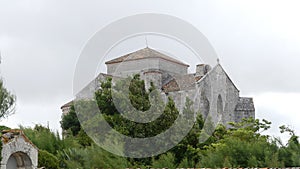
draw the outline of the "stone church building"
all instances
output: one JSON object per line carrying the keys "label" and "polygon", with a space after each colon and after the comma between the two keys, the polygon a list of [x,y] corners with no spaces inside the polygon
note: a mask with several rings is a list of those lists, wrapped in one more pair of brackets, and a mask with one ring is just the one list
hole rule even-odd
{"label": "stone church building", "polygon": [[[239,122],[243,118],[255,117],[255,110],[253,100],[252,98],[240,97],[238,88],[237,88],[228,75],[219,63],[216,66],[212,67],[206,64],[200,64],[196,66],[196,72],[192,73],[188,73],[189,65],[157,51],[147,47],[147,48],[142,49],[114,59],[106,62],[105,63],[107,67],[107,74],[101,73],[82,90],[78,95],[79,97],[88,98],[93,97],[93,91],[101,86],[99,82],[105,80],[107,76],[114,77],[126,77],[130,75],[139,74],[144,81],[147,89],[150,85],[150,81],[154,83],[162,93],[173,98],[176,105],[179,110],[182,110],[185,104],[184,103],[187,97],[193,101],[193,107],[195,111],[202,113],[203,117],[207,117],[209,115],[212,117],[217,117],[218,122],[225,124],[228,122]],[[63,114],[68,113],[71,104],[67,103],[61,107]]]}

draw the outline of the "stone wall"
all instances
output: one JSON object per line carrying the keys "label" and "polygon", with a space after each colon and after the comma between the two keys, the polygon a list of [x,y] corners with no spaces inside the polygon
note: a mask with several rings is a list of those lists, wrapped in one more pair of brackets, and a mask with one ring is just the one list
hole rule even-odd
{"label": "stone wall", "polygon": [[116,75],[116,76],[120,76],[120,75],[125,77],[128,75],[132,75],[138,73],[142,70],[153,69],[159,69],[159,60],[156,58],[146,58],[148,59],[132,60],[126,61],[118,63],[111,64],[107,64],[107,74]]}
{"label": "stone wall", "polygon": [[187,74],[187,71],[188,67],[180,64],[174,63],[160,58],[158,59],[159,61],[159,66],[160,70],[161,70],[174,74],[178,74],[183,75]]}
{"label": "stone wall", "polygon": [[1,158],[2,156],[1,165],[1,169],[10,169],[14,168],[21,169],[36,169],[38,165],[38,151],[37,147],[34,146],[23,133],[22,131],[18,130],[11,130],[9,131],[4,131],[4,132],[1,139],[2,139],[2,147]]}
{"label": "stone wall", "polygon": [[239,97],[239,91],[233,84],[221,66],[217,65],[216,67],[200,79],[195,85],[193,89],[177,91],[168,93],[174,100],[178,108],[182,110],[185,104],[184,104],[186,97],[187,97],[194,101],[194,112],[200,112],[205,118],[209,111],[211,116],[215,121],[215,122],[219,122],[225,124],[230,121],[235,121],[236,111],[235,113],[235,108],[237,104]]}
{"label": "stone wall", "polygon": [[[107,66],[107,74],[101,74],[83,89],[79,94],[80,98],[94,98],[94,91],[99,88],[100,84],[107,76],[122,77],[139,73],[141,77],[146,83],[145,87],[149,89],[151,80],[162,92],[162,93],[173,98],[178,109],[182,112],[185,105],[185,101],[188,96],[194,103],[194,108],[195,112],[200,112],[205,118],[209,113],[215,123],[221,123],[226,125],[229,122],[239,122],[242,118],[255,117],[255,111],[253,101],[239,96],[239,91],[220,64],[217,64],[213,69],[208,65],[202,64],[196,65],[196,72],[192,74],[187,74],[188,65],[152,50],[147,48],[113,60],[106,62]],[[62,110],[65,111],[66,107]]]}
{"label": "stone wall", "polygon": [[146,58],[148,59],[135,60],[131,60],[118,63],[111,64],[107,64],[107,73],[113,75],[126,77],[128,75],[132,75],[138,73],[143,70],[155,69],[172,73],[173,74],[183,74],[181,75],[187,74],[187,66],[185,66],[167,61],[163,59],[153,58]]}
{"label": "stone wall", "polygon": [[[174,82],[178,90],[172,91],[167,91],[166,95],[172,97],[181,113],[185,105],[185,101],[187,97],[194,102],[193,107],[195,112],[200,112],[205,119],[209,113],[215,123],[220,123],[225,125],[229,122],[239,122],[243,118],[255,117],[255,111],[253,101],[251,98],[246,99],[239,96],[239,91],[222,67],[222,66],[218,64],[208,72],[201,73],[202,76],[198,76],[199,72],[194,74],[187,74],[179,75],[181,74],[172,75],[168,72],[160,70],[154,69],[140,72],[141,79],[145,80],[146,88],[150,88],[150,81],[153,81],[155,85],[160,88],[164,81],[168,81],[168,78],[164,79],[165,74],[168,74]],[[79,98],[94,98],[94,91],[100,87],[100,81],[104,81],[108,75],[104,74],[99,74],[99,76],[83,89],[79,94]]]}

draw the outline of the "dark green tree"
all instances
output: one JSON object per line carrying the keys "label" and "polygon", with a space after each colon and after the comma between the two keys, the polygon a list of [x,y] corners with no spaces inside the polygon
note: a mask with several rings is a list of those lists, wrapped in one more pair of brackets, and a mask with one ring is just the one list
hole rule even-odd
{"label": "dark green tree", "polygon": [[130,91],[129,98],[133,107],[135,107],[137,110],[144,111],[148,110],[150,108],[149,93],[145,88],[145,84],[143,79],[142,81],[139,74],[135,74],[137,75],[134,75],[131,81],[130,80],[129,91]]}
{"label": "dark green tree", "polygon": [[287,133],[291,136],[290,137],[287,144],[288,145],[284,145],[280,142],[281,147],[279,151],[279,160],[283,161],[284,165],[288,167],[295,167],[300,165],[300,151],[299,136],[296,135],[294,130],[287,126],[284,125],[279,127],[281,133]]}
{"label": "dark green tree", "polygon": [[69,130],[71,130],[73,136],[76,136],[79,132],[81,129],[80,123],[78,119],[76,114],[74,105],[72,105],[68,114],[64,115],[63,116],[61,121],[60,122],[62,129],[66,131]]}
{"label": "dark green tree", "polygon": [[113,101],[112,92],[112,79],[113,78],[109,77],[105,80],[107,81],[100,82],[101,84],[101,85],[100,89],[95,92],[95,96],[97,103],[98,107],[102,114],[111,115],[118,113],[118,111],[115,106]]}
{"label": "dark green tree", "polygon": [[[193,103],[189,98],[186,98],[185,106],[183,110],[183,116],[187,117],[189,119],[193,119],[194,123],[192,128],[189,132],[180,143],[170,150],[175,156],[175,160],[176,164],[182,163],[180,164],[182,165],[185,163],[192,167],[198,162],[200,149],[199,148],[199,137],[203,127],[204,123],[201,113],[197,113],[196,119],[194,121],[195,113],[192,107]],[[185,125],[187,124],[183,124],[181,125]]]}
{"label": "dark green tree", "polygon": [[[98,106],[102,114],[104,114],[105,120],[110,124],[112,128],[125,135],[135,138],[141,138],[152,137],[157,135],[171,127],[177,118],[179,114],[178,110],[176,109],[174,101],[169,97],[166,106],[161,98],[160,94],[157,89],[156,91],[154,86],[151,82],[150,90],[146,90],[144,81],[140,79],[140,75],[136,75],[132,78],[122,79],[115,82],[114,87],[112,84],[112,79],[108,78],[106,81],[102,82],[101,87],[95,94],[97,100]],[[129,120],[123,117],[117,110],[112,99],[113,99],[112,94],[114,94],[114,98],[120,108],[128,113],[132,113],[138,111],[144,112],[149,111],[148,113],[154,114],[160,112],[162,113],[154,120],[147,123],[141,123]],[[146,159],[131,159],[132,164],[150,165],[152,158],[148,158]],[[134,143],[125,143],[124,151],[125,153],[129,150],[133,148]],[[151,107],[150,100],[152,99],[156,104]],[[124,90],[125,86],[129,86],[128,91]],[[128,107],[129,104],[133,106],[133,109]],[[151,148],[152,144],[148,146]],[[96,124],[91,121],[90,123]],[[130,102],[127,102],[129,98]],[[141,113],[141,119],[143,116]],[[125,94],[128,93],[128,96]],[[141,149],[141,153],[143,153]]]}
{"label": "dark green tree", "polygon": [[270,122],[265,120],[261,121],[252,119],[245,119],[239,123],[230,123],[233,127],[226,130],[226,132],[220,139],[213,143],[208,146],[207,150],[203,151],[200,163],[204,166],[209,167],[280,167],[283,165],[278,160],[278,147],[274,142],[270,142],[269,136],[262,135],[261,132],[269,128]]}
{"label": "dark green tree", "polygon": [[59,167],[58,163],[59,161],[57,158],[57,157],[50,153],[45,150],[39,150],[38,157],[38,167],[44,167],[48,169],[58,169]]}
{"label": "dark green tree", "polygon": [[[92,145],[93,141],[86,133],[82,128],[75,111],[75,107],[76,106],[72,105],[68,114],[64,115],[61,121],[60,121],[62,129],[64,130],[64,136],[66,137],[70,137],[76,139],[80,145],[84,147]],[[70,131],[72,133],[67,133]]]}
{"label": "dark green tree", "polygon": [[[68,121],[66,129],[72,131],[72,137],[83,146],[70,149],[64,149],[60,151],[59,156],[63,161],[61,167],[66,166],[70,168],[76,167],[81,168],[119,166],[134,167],[134,168],[143,167],[207,167],[281,167],[285,166],[292,167],[300,165],[300,149],[298,138],[293,130],[284,126],[280,128],[282,132],[288,132],[291,136],[287,145],[280,144],[278,140],[274,139],[267,135],[261,134],[270,128],[271,122],[266,120],[248,119],[244,119],[238,123],[228,123],[232,126],[228,128],[223,125],[218,125],[215,127],[209,117],[205,119],[209,121],[205,123],[202,117],[198,111],[198,116],[193,122],[194,125],[186,137],[176,146],[164,154],[150,158],[136,159],[127,158],[127,162],[123,163],[125,159],[119,159],[112,156],[108,155],[105,162],[96,160],[92,163],[93,156],[102,156],[106,153],[99,149],[85,137],[86,135],[81,128],[77,118],[76,113],[72,113],[70,117],[65,119]],[[148,91],[145,87],[144,81],[137,75],[131,78],[123,79],[112,82],[111,77],[101,83],[101,88],[95,92],[95,97],[97,105],[93,104],[91,100],[80,100],[76,106],[76,110],[83,110],[82,114],[78,113],[77,114],[86,126],[90,130],[97,134],[98,127],[108,127],[107,133],[96,135],[102,141],[120,142],[120,146],[124,153],[133,148],[135,144],[134,142],[127,143],[120,139],[106,138],[106,134],[113,129],[125,135],[135,138],[145,138],[155,136],[169,129],[177,120],[182,119],[183,128],[187,119],[193,119],[195,114],[192,101],[187,98],[185,106],[181,115],[175,105],[174,101],[170,98],[165,102],[159,100],[160,93],[152,83]],[[119,104],[118,109],[124,110],[128,113],[141,113],[141,119],[146,111],[155,115],[162,110],[157,118],[147,123],[141,123],[133,121],[123,117],[116,107],[115,103]],[[199,143],[199,137],[202,134],[208,138],[204,143]],[[173,132],[168,141],[178,138],[176,132]],[[120,165],[112,165],[114,159],[120,160]],[[111,127],[101,125],[105,120]],[[146,149],[150,149],[153,145],[145,145]],[[153,100],[156,104],[152,108]],[[136,153],[144,153],[142,149],[141,151]],[[73,131],[77,132],[73,136]],[[75,112],[74,108],[71,109]]]}
{"label": "dark green tree", "polygon": [[3,83],[2,79],[0,79],[0,119],[3,118],[4,118],[14,113],[15,111],[15,103],[16,99],[15,95],[11,94],[5,87]]}

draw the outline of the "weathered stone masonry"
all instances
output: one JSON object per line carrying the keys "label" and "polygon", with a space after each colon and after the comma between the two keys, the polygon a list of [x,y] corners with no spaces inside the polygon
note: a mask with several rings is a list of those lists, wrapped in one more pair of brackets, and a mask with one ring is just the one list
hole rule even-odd
{"label": "weathered stone masonry", "polygon": [[19,169],[36,169],[38,164],[38,150],[36,146],[31,142],[29,140],[24,134],[23,131],[19,130],[6,130],[1,133],[3,134],[1,139],[2,141],[2,147],[1,158],[2,156],[1,165],[1,169],[12,169],[14,168]]}
{"label": "weathered stone masonry", "polygon": [[[89,98],[93,97],[93,91],[101,86],[100,85],[99,81],[104,81],[108,76],[113,77],[125,77],[138,73],[145,82],[147,89],[152,81],[166,96],[172,96],[178,109],[183,109],[186,96],[195,101],[193,105],[196,112],[200,111],[205,118],[210,111],[210,116],[215,117],[224,124],[228,122],[239,122],[243,118],[255,117],[255,110],[253,100],[252,98],[239,97],[239,91],[228,75],[219,63],[211,69],[211,65],[201,64],[197,65],[195,73],[188,74],[188,69],[189,65],[149,48],[145,48],[128,54],[106,62],[107,68],[107,74],[101,73],[77,95],[82,98]],[[62,107],[64,111],[70,106],[67,104]]]}

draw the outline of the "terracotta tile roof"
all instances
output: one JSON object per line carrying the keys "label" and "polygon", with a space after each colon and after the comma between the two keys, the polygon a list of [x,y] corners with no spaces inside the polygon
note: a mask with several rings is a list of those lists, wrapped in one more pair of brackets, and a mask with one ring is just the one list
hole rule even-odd
{"label": "terracotta tile roof", "polygon": [[111,60],[104,63],[106,64],[110,64],[122,62],[127,61],[143,59],[148,58],[159,58],[175,63],[185,66],[189,67],[190,66],[186,64],[173,58],[161,53],[157,51],[147,47],[148,48],[141,49],[139,50],[125,55]]}

